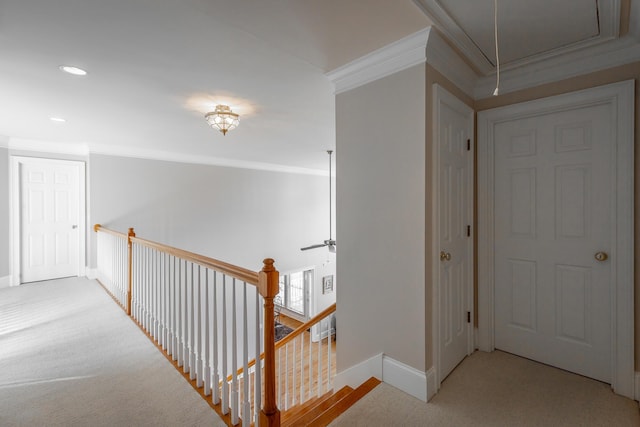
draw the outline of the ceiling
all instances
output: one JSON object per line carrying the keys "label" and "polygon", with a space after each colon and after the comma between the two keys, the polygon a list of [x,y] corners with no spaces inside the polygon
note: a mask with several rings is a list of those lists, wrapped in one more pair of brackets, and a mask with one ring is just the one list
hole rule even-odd
{"label": "ceiling", "polygon": [[620,37],[629,20],[629,9],[631,0],[496,0],[477,0],[471,1],[449,0],[413,0],[432,19],[435,24],[481,75],[493,74],[496,64],[495,14],[497,8],[498,49],[501,68],[510,69],[526,66],[547,59],[612,41]]}
{"label": "ceiling", "polygon": [[[335,113],[334,88],[325,73],[433,24],[467,60],[481,77],[494,74],[496,62],[493,33],[493,0],[269,0],[251,1],[221,0],[0,0],[0,145],[37,148],[43,151],[74,150],[102,153],[326,174],[326,150],[335,147]],[[501,66],[507,69],[521,67],[616,39],[628,26],[630,4],[638,8],[638,0],[498,0],[498,23]],[[225,136],[207,126],[203,116],[221,102],[240,114],[240,126]],[[60,64],[83,67],[89,74],[80,78],[59,71]],[[50,117],[64,117],[65,123],[51,122]]]}
{"label": "ceiling", "polygon": [[[334,89],[324,73],[430,25],[429,19],[409,0],[306,0],[272,0],[250,1],[222,0],[0,0],[0,136],[9,137],[12,147],[27,146],[88,149],[92,152],[254,166],[275,165],[326,172],[326,150],[335,146]],[[240,116],[240,126],[225,136],[207,126],[203,116],[218,103],[228,103]],[[75,65],[89,71],[87,76],[79,77],[60,72],[59,65]],[[66,123],[52,122],[50,117],[63,117]]]}

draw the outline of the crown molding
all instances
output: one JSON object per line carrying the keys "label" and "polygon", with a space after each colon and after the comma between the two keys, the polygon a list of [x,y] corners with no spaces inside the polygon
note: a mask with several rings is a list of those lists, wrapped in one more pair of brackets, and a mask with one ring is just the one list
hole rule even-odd
{"label": "crown molding", "polygon": [[[246,169],[307,175],[328,176],[328,171],[267,163],[247,161],[183,153],[101,144],[77,144],[15,138],[7,138],[9,150],[82,156],[86,157],[93,154],[174,162]],[[0,136],[0,147],[5,137]]]}
{"label": "crown molding", "polygon": [[328,79],[334,84],[336,94],[347,91],[419,64],[426,62],[426,51],[427,41],[432,31],[431,26],[377,50],[325,74]]}
{"label": "crown molding", "polygon": [[[632,34],[628,36],[579,51],[572,52],[562,56],[558,56],[519,68],[501,71],[500,90],[501,94],[512,92],[595,72],[635,62],[640,61],[640,43]],[[474,91],[474,99],[480,99],[490,97],[495,87],[495,74],[479,79]]]}
{"label": "crown molding", "polygon": [[11,150],[18,150],[36,152],[60,154],[79,156],[87,156],[89,152],[87,144],[81,143],[63,143],[44,140],[25,139],[13,137],[9,138],[8,147]]}
{"label": "crown molding", "polygon": [[444,75],[456,86],[470,97],[473,98],[476,84],[478,80],[478,76],[468,64],[457,54],[437,31],[432,30],[429,35],[426,51],[427,63]]}
{"label": "crown molding", "polygon": [[103,155],[173,162],[236,168],[307,175],[324,176],[329,176],[327,171],[298,167],[259,162],[255,162],[201,155],[157,150],[152,150],[139,148],[96,144],[92,144],[90,148],[90,154]]}
{"label": "crown molding", "polygon": [[10,138],[2,135],[0,135],[0,148],[9,148],[9,144]]}
{"label": "crown molding", "polygon": [[493,64],[489,63],[486,58],[475,44],[442,7],[437,0],[413,0],[413,2],[437,27],[448,39],[452,41],[465,57],[469,59],[474,66],[484,75],[490,73],[493,69]]}

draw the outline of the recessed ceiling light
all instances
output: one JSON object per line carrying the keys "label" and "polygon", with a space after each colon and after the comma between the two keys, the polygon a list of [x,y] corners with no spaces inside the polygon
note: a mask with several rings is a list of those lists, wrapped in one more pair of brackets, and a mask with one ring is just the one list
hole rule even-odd
{"label": "recessed ceiling light", "polygon": [[87,75],[87,71],[83,69],[74,66],[62,65],[58,68],[63,71],[70,74],[81,76]]}
{"label": "recessed ceiling light", "polygon": [[66,122],[66,120],[62,118],[58,117],[50,117],[50,120],[54,122],[57,122],[62,123]]}

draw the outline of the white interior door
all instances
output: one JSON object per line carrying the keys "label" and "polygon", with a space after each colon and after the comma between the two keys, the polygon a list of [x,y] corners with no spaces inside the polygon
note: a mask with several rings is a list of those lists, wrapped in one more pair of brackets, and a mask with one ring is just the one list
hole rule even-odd
{"label": "white interior door", "polygon": [[435,226],[437,230],[434,251],[438,259],[435,264],[436,280],[435,292],[437,303],[436,311],[438,318],[437,336],[439,352],[437,359],[439,381],[443,380],[472,350],[471,306],[473,271],[472,251],[473,161],[472,140],[474,119],[472,109],[436,84],[434,88],[434,112],[436,159],[436,205]]}
{"label": "white interior door", "polygon": [[611,298],[612,288],[611,261],[606,259],[612,250],[613,190],[612,162],[612,105],[604,104],[503,122],[495,125],[495,348],[503,350],[610,383],[611,379]]}
{"label": "white interior door", "polygon": [[19,163],[20,249],[20,261],[21,283],[52,279],[79,275],[80,228],[81,224],[80,191],[80,167],[77,163],[38,159],[29,159]]}

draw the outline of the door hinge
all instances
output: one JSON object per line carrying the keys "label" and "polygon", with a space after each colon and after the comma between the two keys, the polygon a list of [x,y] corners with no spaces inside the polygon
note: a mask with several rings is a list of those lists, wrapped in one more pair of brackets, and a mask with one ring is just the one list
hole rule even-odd
{"label": "door hinge", "polygon": [[469,225],[467,225],[467,237],[470,237],[471,235],[471,226]]}
{"label": "door hinge", "polygon": [[467,139],[467,151],[470,151],[471,147],[471,144],[470,139]]}
{"label": "door hinge", "polygon": [[471,315],[470,311],[467,311],[467,323],[471,323]]}

